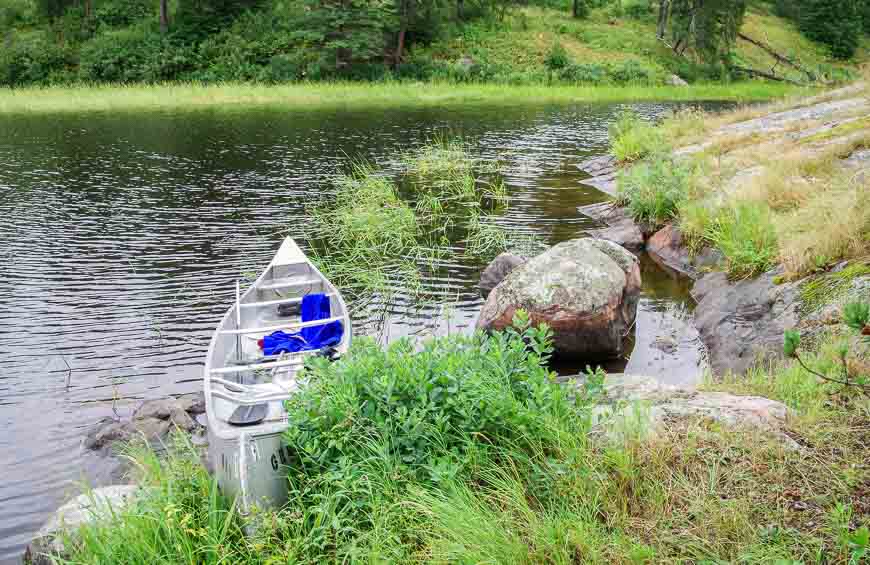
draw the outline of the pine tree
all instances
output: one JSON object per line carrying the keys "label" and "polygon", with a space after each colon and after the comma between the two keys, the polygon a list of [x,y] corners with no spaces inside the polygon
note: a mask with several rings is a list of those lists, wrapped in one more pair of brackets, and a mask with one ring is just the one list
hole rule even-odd
{"label": "pine tree", "polygon": [[809,38],[829,46],[834,57],[847,59],[853,56],[858,46],[861,33],[862,5],[867,0],[801,0],[799,24],[802,31]]}

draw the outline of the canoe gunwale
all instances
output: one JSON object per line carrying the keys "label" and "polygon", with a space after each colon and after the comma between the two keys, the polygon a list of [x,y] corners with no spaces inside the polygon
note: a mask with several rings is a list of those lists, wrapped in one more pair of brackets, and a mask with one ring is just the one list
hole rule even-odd
{"label": "canoe gunwale", "polygon": [[[244,397],[226,389],[217,374],[212,378],[214,363],[214,355],[218,340],[229,335],[244,335],[244,328],[236,332],[223,330],[247,297],[263,286],[270,290],[266,284],[267,276],[276,264],[280,249],[254,283],[239,296],[237,303],[230,306],[221,319],[212,336],[206,356],[203,373],[205,402],[209,433],[224,441],[239,441],[244,437],[251,439],[258,436],[270,436],[282,432],[286,427],[286,420],[242,428],[233,426],[216,420],[213,404],[213,396],[241,405],[248,405],[289,399],[294,391],[270,393],[267,397],[251,394]],[[348,309],[341,294],[334,286],[300,250],[304,263],[323,286],[325,292],[336,300],[343,315],[331,317],[343,322],[345,335],[337,348],[340,354],[346,352],[352,337],[352,330]],[[295,241],[287,237],[281,247],[289,240],[295,246]],[[287,324],[287,327],[301,327],[297,324]],[[218,385],[225,390],[216,389],[213,385]],[[218,369],[226,367],[222,365]]]}

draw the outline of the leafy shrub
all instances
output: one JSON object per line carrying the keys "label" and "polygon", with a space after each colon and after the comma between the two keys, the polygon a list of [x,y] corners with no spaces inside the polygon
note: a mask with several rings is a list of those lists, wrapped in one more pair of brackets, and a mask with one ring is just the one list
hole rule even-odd
{"label": "leafy shrub", "polygon": [[829,46],[834,57],[845,59],[852,58],[859,44],[861,33],[861,27],[860,14],[857,3],[853,0],[803,0],[800,10],[799,25],[801,31],[811,39],[825,44]]}
{"label": "leafy shrub", "polygon": [[690,191],[694,171],[690,165],[677,161],[666,152],[657,152],[650,158],[622,172],[618,179],[618,199],[621,205],[626,206],[635,219],[657,226],[662,224],[676,216],[678,207],[687,197]]}
{"label": "leafy shrub", "polygon": [[615,83],[622,84],[650,83],[653,77],[653,73],[639,62],[634,60],[628,60],[621,64],[614,67],[611,72],[611,77]]}
{"label": "leafy shrub", "polygon": [[635,112],[626,111],[619,114],[616,121],[609,128],[609,133],[611,145],[610,153],[620,162],[630,162],[638,160],[662,148],[665,144],[664,137],[659,129],[640,118]]}
{"label": "leafy shrub", "polygon": [[156,8],[155,3],[148,0],[105,0],[96,3],[93,19],[97,22],[99,26],[107,28],[120,28],[129,26],[146,18],[152,17],[156,17]]}
{"label": "leafy shrub", "polygon": [[625,14],[626,15],[632,18],[641,19],[648,17],[653,13],[651,1],[647,0],[628,0],[623,7]]}
{"label": "leafy shrub", "polygon": [[551,47],[545,58],[544,62],[549,70],[556,71],[566,68],[571,62],[567,52],[560,42],[556,41]]}
{"label": "leafy shrub", "polygon": [[7,86],[19,86],[31,84],[46,85],[64,82],[70,78],[72,63],[72,55],[69,47],[61,46],[47,37],[40,37],[27,41],[14,41],[10,48],[0,50],[0,85]]}
{"label": "leafy shrub", "polygon": [[733,277],[752,277],[767,271],[775,265],[778,255],[777,236],[770,210],[765,204],[752,202],[740,202],[730,207],[723,208],[709,225],[706,238],[723,253],[727,262],[729,275]]}
{"label": "leafy shrub", "polygon": [[80,79],[93,82],[151,82],[173,78],[176,74],[174,65],[183,54],[165,46],[164,39],[157,34],[151,33],[143,27],[105,33],[84,44],[81,50],[79,71]]}
{"label": "leafy shrub", "polygon": [[560,79],[568,82],[578,83],[597,84],[605,83],[608,79],[608,70],[606,66],[599,64],[592,63],[588,64],[569,64],[560,71]]}
{"label": "leafy shrub", "polygon": [[[287,403],[289,422],[286,438],[293,507],[314,508],[330,500],[324,546],[340,548],[363,544],[384,515],[401,510],[394,507],[418,489],[443,485],[474,470],[480,450],[508,449],[518,454],[557,445],[561,433],[583,434],[587,422],[575,401],[570,401],[543,365],[551,351],[549,330],[529,328],[527,318],[517,317],[518,329],[492,335],[454,336],[428,341],[417,354],[412,342],[403,339],[383,350],[372,340],[356,339],[350,354],[336,363],[313,359],[306,367],[307,385]],[[397,540],[406,539],[414,532],[392,531]],[[314,520],[304,526],[316,535],[317,524]]]}

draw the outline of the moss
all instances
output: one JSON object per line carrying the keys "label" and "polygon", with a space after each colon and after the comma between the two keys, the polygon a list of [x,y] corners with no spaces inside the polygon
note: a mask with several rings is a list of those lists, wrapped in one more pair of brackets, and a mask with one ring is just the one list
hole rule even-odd
{"label": "moss", "polygon": [[802,302],[801,311],[805,316],[819,310],[826,305],[831,303],[842,296],[851,287],[852,281],[859,277],[870,275],[870,264],[863,262],[856,262],[837,272],[828,273],[811,278],[803,283],[800,290]]}

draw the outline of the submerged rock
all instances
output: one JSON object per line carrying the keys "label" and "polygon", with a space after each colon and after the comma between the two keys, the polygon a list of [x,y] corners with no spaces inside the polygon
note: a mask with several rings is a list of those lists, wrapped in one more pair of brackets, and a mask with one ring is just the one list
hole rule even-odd
{"label": "submerged rock", "polygon": [[800,299],[799,287],[797,283],[776,284],[777,277],[781,275],[781,268],[764,274],[755,279],[730,282],[724,273],[714,273],[706,275],[695,284],[691,294],[698,303],[695,312],[695,324],[708,351],[710,364],[715,374],[722,375],[728,373],[742,374],[757,362],[782,357],[783,337],[785,330],[795,327],[799,322]]}
{"label": "submerged rock", "polygon": [[518,266],[527,261],[527,258],[505,252],[497,256],[484,270],[480,278],[479,287],[484,296],[493,290],[506,276]]}
{"label": "submerged rock", "polygon": [[180,396],[146,401],[133,413],[133,417],[128,422],[106,417],[97,422],[86,436],[83,443],[85,448],[95,450],[107,450],[117,442],[127,442],[136,437],[144,437],[147,441],[158,442],[164,439],[170,431],[176,428],[188,433],[193,433],[201,430],[201,426],[194,417],[205,412],[205,403],[203,394],[199,392]]}
{"label": "submerged rock", "polygon": [[635,320],[641,285],[641,279],[638,259],[619,245],[608,241],[585,238],[560,243],[544,253],[515,268],[490,294],[481,312],[477,327],[489,330],[501,330],[510,326],[518,310],[526,310],[534,324],[546,323],[553,329],[556,354],[569,357],[596,359],[618,356],[623,352],[624,340]]}
{"label": "submerged rock", "polygon": [[652,236],[646,244],[647,251],[651,258],[659,265],[672,272],[695,279],[700,277],[702,269],[713,266],[721,260],[721,255],[716,251],[706,248],[696,255],[691,254],[678,227],[668,224]]}
{"label": "submerged rock", "polygon": [[62,536],[63,531],[71,531],[109,516],[111,512],[121,510],[143,492],[138,485],[114,485],[95,489],[90,492],[82,494],[60,507],[42,527],[26,550],[24,558],[25,563],[36,565],[48,565],[55,563],[55,559],[66,557]]}

